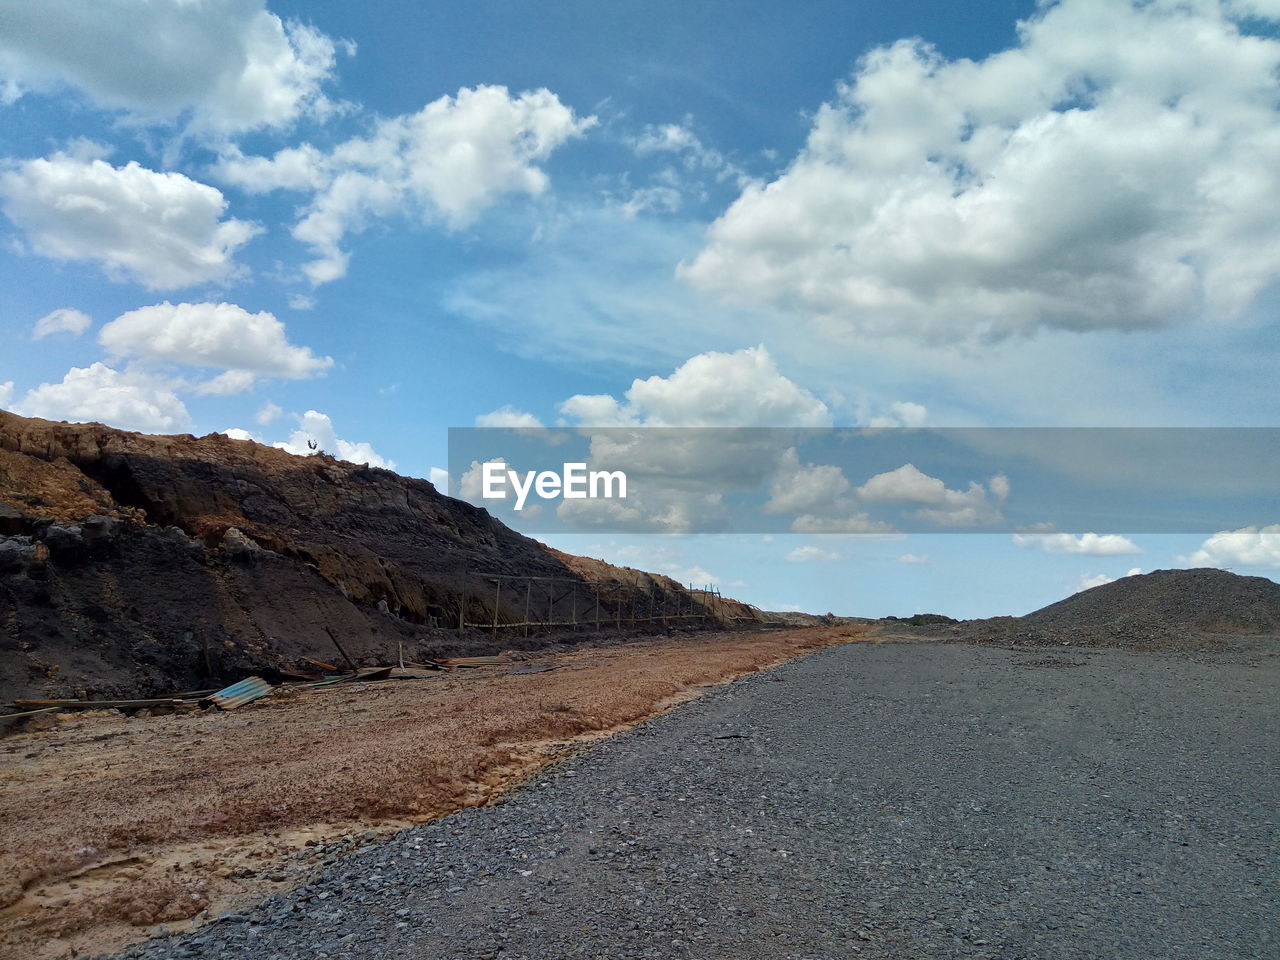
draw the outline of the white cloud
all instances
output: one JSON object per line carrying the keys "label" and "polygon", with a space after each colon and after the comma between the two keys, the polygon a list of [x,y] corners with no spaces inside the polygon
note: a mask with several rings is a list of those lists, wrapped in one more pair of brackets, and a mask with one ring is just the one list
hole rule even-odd
{"label": "white cloud", "polygon": [[656,376],[634,380],[621,402],[609,395],[578,395],[568,398],[558,409],[584,426],[624,426],[635,425],[677,427],[821,427],[831,425],[832,413],[822,401],[780,373],[767,349],[762,345],[727,353],[711,351],[691,357],[667,377]]}
{"label": "white cloud", "polygon": [[315,298],[307,295],[295,293],[289,296],[288,301],[290,308],[295,310],[304,311],[310,310],[314,308],[316,304]]}
{"label": "white cloud", "polygon": [[899,427],[914,428],[923,426],[927,417],[927,409],[924,405],[907,401],[898,401],[890,404],[885,413],[869,418],[867,425],[873,428],[895,428]]}
{"label": "white cloud", "polygon": [[787,561],[795,563],[818,561],[835,561],[840,559],[840,555],[813,545],[805,545],[793,549],[786,556]]}
{"label": "white cloud", "polygon": [[501,197],[508,194],[540,195],[549,182],[540,164],[559,146],[594,125],[594,117],[580,118],[546,88],[512,97],[505,86],[481,86],[436,99],[417,113],[381,120],[369,137],[352,139],[325,153],[308,144],[283,150],[270,158],[228,153],[216,168],[221,179],[252,192],[282,189],[309,191],[314,196],[292,233],[318,256],[303,269],[313,284],[325,283],[345,275],[349,256],[341,247],[346,234],[363,230],[372,220],[415,211],[426,219],[439,219],[455,230],[466,226]]}
{"label": "white cloud", "polygon": [[394,470],[396,462],[379,456],[368,442],[352,442],[338,437],[329,416],[314,410],[309,410],[297,418],[299,426],[286,441],[278,442],[273,446],[297,455],[306,456],[322,451],[341,460]]}
{"label": "white cloud", "polygon": [[27,392],[15,409],[20,415],[76,422],[101,422],[117,428],[151,433],[173,431],[186,427],[190,420],[187,409],[167,381],[132,370],[118,371],[98,361],[87,368],[71,368],[60,383],[45,383]]}
{"label": "white cloud", "polygon": [[537,429],[544,425],[532,414],[518,410],[509,405],[504,405],[496,410],[475,417],[475,427],[502,428],[516,428]]}
{"label": "white cloud", "polygon": [[1045,552],[1101,556],[1109,556],[1142,553],[1141,549],[1126,537],[1114,534],[1101,535],[1090,532],[1079,535],[1057,532],[1020,532],[1012,535],[1012,543],[1021,548],[1039,548]]}
{"label": "white cloud", "polygon": [[1248,526],[1232,531],[1217,532],[1203,542],[1200,548],[1188,556],[1178,558],[1179,563],[1186,566],[1199,567],[1261,566],[1280,567],[1280,523],[1264,527]]}
{"label": "white cloud", "polygon": [[674,565],[657,567],[657,572],[662,573],[683,584],[691,585],[696,589],[718,585],[722,582],[720,578],[711,573],[699,565],[695,565],[683,567]]}
{"label": "white cloud", "polygon": [[[459,479],[457,497],[478,506],[494,507],[493,501],[500,499],[504,501],[508,499],[508,484],[502,484],[497,486],[498,496],[487,498],[483,496],[483,465],[478,461],[473,460],[468,468]],[[500,458],[491,458],[487,462],[504,464],[507,462]]]}
{"label": "white cloud", "polygon": [[[1114,582],[1117,579],[1108,575],[1099,573],[1092,575],[1085,574],[1080,576],[1076,586],[1077,592]],[[1122,578],[1140,575],[1142,572],[1141,568],[1133,568],[1121,576]]]}
{"label": "white cloud", "polygon": [[733,181],[740,187],[750,181],[743,171],[720,152],[704,144],[688,125],[680,124],[647,125],[640,135],[629,139],[628,143],[639,157],[659,159],[664,163],[646,185],[631,190],[628,198],[617,207],[624,217],[633,218],[642,212],[674,213],[684,205],[686,197],[706,200],[706,181]]}
{"label": "white cloud", "polygon": [[942,526],[971,526],[995,523],[1001,519],[1000,506],[1008,496],[1010,488],[1007,478],[1002,475],[992,476],[986,487],[973,480],[965,491],[947,489],[942,480],[927,475],[909,463],[899,468],[874,476],[856,490],[858,497],[868,503],[912,504],[921,505],[914,515],[920,519]]}
{"label": "white cloud", "polygon": [[900,563],[911,565],[923,565],[928,563],[929,559],[927,555],[916,554],[912,553],[904,553],[898,559]]}
{"label": "white cloud", "polygon": [[772,183],[750,185],[709,231],[704,249],[681,269],[687,279],[734,302],[771,304],[813,320],[823,342],[889,334],[939,341],[1001,336],[1051,327],[1079,330],[1156,327],[1202,312],[1212,318],[1234,318],[1280,276],[1280,88],[1280,39],[1265,25],[1250,35],[1238,22],[1244,10],[1279,20],[1274,4],[1103,0],[1065,0],[1043,5],[1019,29],[1018,46],[979,61],[949,60],[920,40],[904,40],[868,54],[834,100],[818,109],[807,143],[789,169]]}
{"label": "white cloud", "polygon": [[270,424],[283,415],[283,409],[274,403],[267,401],[255,415],[255,422],[264,426]]}
{"label": "white cloud", "polygon": [[103,327],[97,339],[113,356],[225,369],[225,373],[199,386],[200,393],[229,394],[251,388],[256,376],[301,379],[319,375],[333,366],[332,358],[315,356],[309,348],[292,345],[287,340],[284,324],[269,312],[251,313],[232,303],[172,303],[166,302],[126,312]]}
{"label": "white cloud", "polygon": [[438,467],[431,467],[429,473],[428,479],[438,491],[444,494],[449,494],[449,475],[446,469]]}
{"label": "white cloud", "polygon": [[248,431],[241,428],[229,428],[220,432],[229,438],[244,441],[262,442],[260,438]]}
{"label": "white cloud", "polygon": [[39,3],[6,2],[0,39],[0,75],[14,98],[23,87],[52,91],[65,84],[80,89],[102,107],[126,110],[142,121],[171,121],[188,114],[193,128],[218,133],[284,126],[304,115],[326,116],[336,108],[320,90],[331,76],[338,49],[355,52],[351,43],[337,43],[309,25],[283,20],[266,10],[262,0],[211,0],[155,3],[142,0],[108,0],[88,4],[71,0],[43,0]]}
{"label": "white cloud", "polygon": [[792,532],[806,534],[874,535],[876,536],[897,535],[893,525],[887,522],[874,519],[864,512],[854,510],[844,515],[827,515],[805,514],[797,516],[790,526]]}
{"label": "white cloud", "polygon": [[34,251],[54,259],[99,262],[113,279],[134,279],[150,289],[172,289],[228,279],[236,274],[235,251],[262,230],[256,225],[236,219],[222,219],[228,205],[220,191],[175,172],[159,173],[132,162],[117,168],[99,158],[56,153],[50,157],[10,164],[0,175],[0,204],[9,218],[24,231]]}
{"label": "white cloud", "polygon": [[767,426],[827,426],[832,414],[823,402],[780,373],[765,347],[758,346],[731,353],[709,352],[690,357],[669,375],[634,380],[621,399],[607,394],[573,396],[558,406],[561,414],[584,427],[670,427],[707,429],[611,431],[591,434],[591,468],[622,469],[630,476],[657,478],[657,484],[638,484],[625,503],[613,501],[566,501],[557,511],[564,520],[582,525],[609,524],[631,530],[655,529],[665,532],[714,531],[723,527],[725,519],[724,491],[766,482],[790,442],[777,432],[725,428]]}
{"label": "white cloud", "polygon": [[14,381],[10,381],[0,382],[0,408],[7,408],[12,398],[14,390]]}
{"label": "white cloud", "polygon": [[38,340],[57,333],[66,333],[75,338],[80,337],[92,323],[91,317],[81,311],[71,308],[59,308],[38,319],[33,330],[33,339]]}
{"label": "white cloud", "polygon": [[563,500],[556,507],[556,516],[568,526],[583,528],[602,527],[614,530],[649,533],[680,534],[715,532],[725,528],[726,518],[722,492],[697,484],[685,484],[678,481],[674,484],[655,488],[651,486],[636,490],[629,487],[627,499],[583,499]]}
{"label": "white cloud", "polygon": [[851,485],[841,469],[830,465],[800,464],[796,450],[790,447],[783,455],[771,486],[770,498],[763,508],[765,513],[822,513],[847,503]]}

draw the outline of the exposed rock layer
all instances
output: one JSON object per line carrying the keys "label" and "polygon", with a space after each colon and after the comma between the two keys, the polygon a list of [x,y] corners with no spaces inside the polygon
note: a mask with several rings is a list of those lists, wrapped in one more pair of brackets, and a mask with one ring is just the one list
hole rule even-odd
{"label": "exposed rock layer", "polygon": [[[583,565],[513,531],[480,508],[443,496],[429,482],[320,455],[307,457],[217,434],[201,437],[140,435],[93,424],[63,424],[0,413],[0,697],[53,695],[126,696],[205,686],[255,670],[296,664],[304,655],[341,663],[329,630],[357,662],[388,661],[403,648],[409,657],[545,642],[535,636],[457,634],[458,606],[469,603],[467,620],[493,616],[485,590],[463,591],[466,572],[584,579]],[[591,577],[624,580],[669,595],[682,590],[673,580],[593,562]],[[518,620],[509,598],[500,617]]]}

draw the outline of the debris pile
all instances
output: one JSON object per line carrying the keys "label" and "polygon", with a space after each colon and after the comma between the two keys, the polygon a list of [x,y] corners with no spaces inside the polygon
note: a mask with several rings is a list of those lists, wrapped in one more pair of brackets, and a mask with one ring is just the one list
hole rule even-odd
{"label": "debris pile", "polygon": [[1136,649],[1195,649],[1222,637],[1280,635],[1280,585],[1266,578],[1242,576],[1214,568],[1176,570],[1171,569],[1127,577],[1076,594],[1021,617],[1005,617],[968,621],[954,625],[921,628],[943,638],[1036,646],[1126,647]]}
{"label": "debris pile", "polygon": [[0,713],[0,729],[14,730],[13,722],[50,714],[74,711],[113,710],[123,713],[149,715],[203,708],[230,711],[268,696],[277,691],[330,686],[350,681],[369,682],[374,681],[420,679],[453,670],[505,665],[510,661],[503,655],[469,657],[449,657],[393,666],[356,667],[344,672],[334,665],[306,658],[317,670],[280,670],[278,683],[274,684],[259,676],[251,676],[219,689],[180,692],[161,697],[126,700],[101,700],[70,698],[18,698],[8,705],[8,712]]}

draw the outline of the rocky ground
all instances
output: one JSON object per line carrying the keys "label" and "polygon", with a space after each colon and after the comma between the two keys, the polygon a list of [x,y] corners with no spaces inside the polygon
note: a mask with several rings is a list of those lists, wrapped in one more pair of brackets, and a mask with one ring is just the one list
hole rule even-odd
{"label": "rocky ground", "polygon": [[1280,638],[1280,584],[1265,577],[1241,576],[1218,568],[1156,570],[1149,574],[1129,576],[1075,594],[1021,617],[999,617],[957,622],[944,617],[924,616],[881,623],[884,630],[903,635],[936,639],[1038,646],[1119,647],[1137,650],[1175,650],[1190,653],[1207,650],[1223,652],[1236,649],[1238,637],[1252,637],[1265,644]]}
{"label": "rocky ground", "polygon": [[1274,708],[1280,660],[1267,648],[1218,659],[1114,650],[1020,651],[945,644],[843,645],[719,689],[669,715],[587,749],[488,808],[472,809],[360,849],[330,847],[327,865],[308,884],[182,937],[151,941],[128,957],[357,958],[895,958],[1273,958],[1279,956],[1280,733]]}

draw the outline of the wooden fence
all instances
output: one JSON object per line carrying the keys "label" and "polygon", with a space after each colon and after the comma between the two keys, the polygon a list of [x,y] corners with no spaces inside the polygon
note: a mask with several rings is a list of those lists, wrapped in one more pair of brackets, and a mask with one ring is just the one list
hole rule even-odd
{"label": "wooden fence", "polygon": [[558,629],[599,631],[640,625],[667,628],[747,618],[724,616],[722,598],[716,587],[667,587],[657,582],[643,584],[563,578],[469,572],[464,574],[456,629],[479,628],[496,633],[501,630],[554,630]]}

